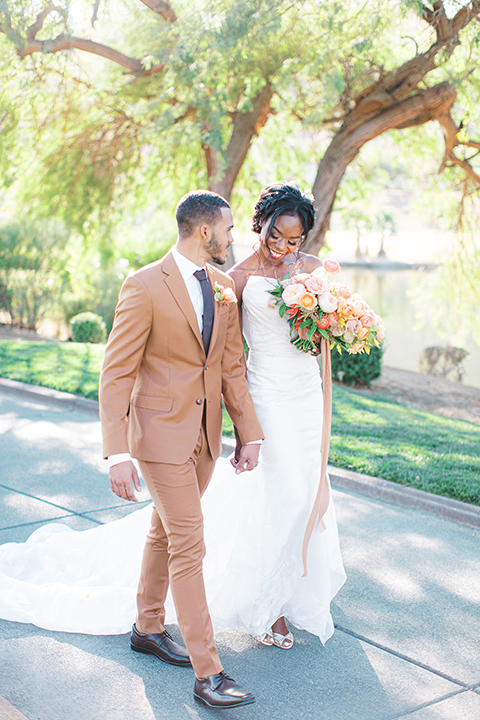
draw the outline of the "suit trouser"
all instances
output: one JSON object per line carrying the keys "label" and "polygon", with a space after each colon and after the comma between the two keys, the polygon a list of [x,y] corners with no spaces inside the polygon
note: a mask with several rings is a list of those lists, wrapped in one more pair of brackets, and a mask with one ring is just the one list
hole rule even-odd
{"label": "suit trouser", "polygon": [[155,505],[152,515],[152,522],[145,545],[137,597],[137,613],[136,626],[140,633],[161,633],[164,629],[165,611],[164,604],[170,583],[180,629],[197,677],[207,677],[223,670],[214,641],[213,628],[207,605],[202,566],[205,550],[203,531],[203,518],[200,499],[210,480],[216,462],[211,457],[203,426],[194,452],[188,461],[180,465],[139,461],[141,472]]}

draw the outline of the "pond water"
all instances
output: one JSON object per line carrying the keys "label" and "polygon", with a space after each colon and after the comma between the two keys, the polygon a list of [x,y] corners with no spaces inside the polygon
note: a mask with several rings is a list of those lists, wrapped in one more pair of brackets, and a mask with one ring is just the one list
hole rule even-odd
{"label": "pond water", "polygon": [[[344,267],[338,277],[354,291],[359,293],[382,318],[387,331],[385,345],[384,364],[391,367],[418,372],[419,356],[424,348],[435,346],[457,345],[454,338],[443,337],[426,322],[422,326],[417,316],[418,310],[412,292],[423,278],[425,273],[434,273],[436,270],[374,269]],[[463,384],[480,387],[480,347],[472,342],[468,342],[462,345],[469,352],[469,356],[463,363],[464,371]]]}

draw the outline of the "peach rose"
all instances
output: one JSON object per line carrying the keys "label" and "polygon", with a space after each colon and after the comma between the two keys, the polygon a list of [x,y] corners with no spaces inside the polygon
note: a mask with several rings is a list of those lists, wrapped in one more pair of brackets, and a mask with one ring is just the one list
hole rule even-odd
{"label": "peach rose", "polygon": [[375,324],[375,316],[373,312],[374,311],[368,310],[360,317],[360,321],[363,327],[370,328]]}
{"label": "peach rose", "polygon": [[323,262],[323,266],[326,272],[332,274],[337,274],[340,272],[341,268],[340,264],[335,260],[330,258],[326,258]]}
{"label": "peach rose", "polygon": [[292,277],[292,282],[295,283],[300,283],[305,284],[306,280],[311,277],[310,273],[301,273],[297,274]]}
{"label": "peach rose", "polygon": [[338,313],[339,312],[331,312],[329,316],[331,326],[339,327],[341,326],[340,319]]}
{"label": "peach rose", "polygon": [[297,283],[293,283],[286,287],[282,294],[282,301],[288,306],[296,305],[305,293],[305,288],[303,284]]}
{"label": "peach rose", "polygon": [[364,327],[360,327],[362,328],[358,331],[358,335],[357,336],[359,341],[361,341],[365,339],[368,334],[369,330],[369,328]]}
{"label": "peach rose", "polygon": [[337,326],[331,325],[331,334],[335,337],[339,337],[343,335],[343,329],[339,326]]}
{"label": "peach rose", "polygon": [[362,327],[362,325],[360,321],[356,318],[352,318],[346,322],[346,329],[354,333],[355,335]]}
{"label": "peach rose", "polygon": [[318,296],[318,303],[320,307],[325,313],[329,313],[335,311],[337,308],[338,300],[329,292],[327,291],[322,294]]}
{"label": "peach rose", "polygon": [[343,335],[344,340],[348,343],[353,343],[354,339],[354,335],[352,331],[345,329]]}
{"label": "peach rose", "polygon": [[298,302],[299,305],[304,308],[310,310],[317,306],[317,299],[315,295],[309,292],[305,292],[301,299]]}
{"label": "peach rose", "polygon": [[327,283],[325,278],[321,276],[317,275],[310,275],[305,282],[305,286],[309,292],[319,295],[324,293],[327,289]]}
{"label": "peach rose", "polygon": [[376,338],[379,342],[382,342],[384,339],[386,334],[386,330],[384,326],[380,324],[378,327]]}
{"label": "peach rose", "polygon": [[352,294],[350,300],[352,301],[353,313],[358,317],[364,314],[369,309],[367,304],[360,298],[354,299]]}
{"label": "peach rose", "polygon": [[350,298],[352,294],[351,291],[347,285],[343,284],[342,284],[338,286],[338,294],[345,299],[346,299]]}
{"label": "peach rose", "polygon": [[338,312],[341,317],[346,320],[351,318],[354,314],[354,308],[353,304],[350,299],[346,299],[340,298],[338,301]]}
{"label": "peach rose", "polygon": [[228,287],[226,287],[223,293],[225,303],[237,302],[237,298],[232,288]]}

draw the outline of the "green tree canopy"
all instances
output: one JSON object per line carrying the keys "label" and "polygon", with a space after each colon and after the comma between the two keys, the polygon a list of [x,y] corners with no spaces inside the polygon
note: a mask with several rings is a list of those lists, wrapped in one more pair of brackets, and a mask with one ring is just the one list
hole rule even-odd
{"label": "green tree canopy", "polygon": [[438,153],[438,164],[460,201],[480,188],[478,158],[480,133],[478,113],[479,88],[480,1],[367,0],[342,3],[337,0],[177,0],[171,3],[155,0],[0,0],[0,52],[3,59],[0,122],[1,170],[3,181],[38,213],[57,216],[87,236],[93,232],[108,240],[111,226],[154,196],[171,212],[174,201],[185,190],[206,185],[238,203],[247,196],[250,207],[259,184],[280,179],[268,170],[273,157],[275,174],[303,179],[312,175],[318,222],[309,239],[311,251],[321,248],[339,189],[347,168],[369,141],[388,131],[417,128],[408,141],[421,143],[423,125],[435,121],[445,141],[428,150]]}

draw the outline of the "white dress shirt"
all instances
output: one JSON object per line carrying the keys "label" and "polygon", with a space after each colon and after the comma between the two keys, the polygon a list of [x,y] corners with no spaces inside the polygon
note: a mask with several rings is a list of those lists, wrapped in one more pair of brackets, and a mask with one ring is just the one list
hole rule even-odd
{"label": "white dress shirt", "polygon": [[[203,330],[203,296],[200,283],[193,273],[203,268],[207,272],[205,266],[201,268],[179,252],[176,247],[172,247],[171,252],[174,260],[181,274],[185,284],[196,315],[200,332]],[[129,452],[114,454],[108,457],[109,467],[132,459]],[[246,444],[261,444],[261,440],[253,441]]]}

